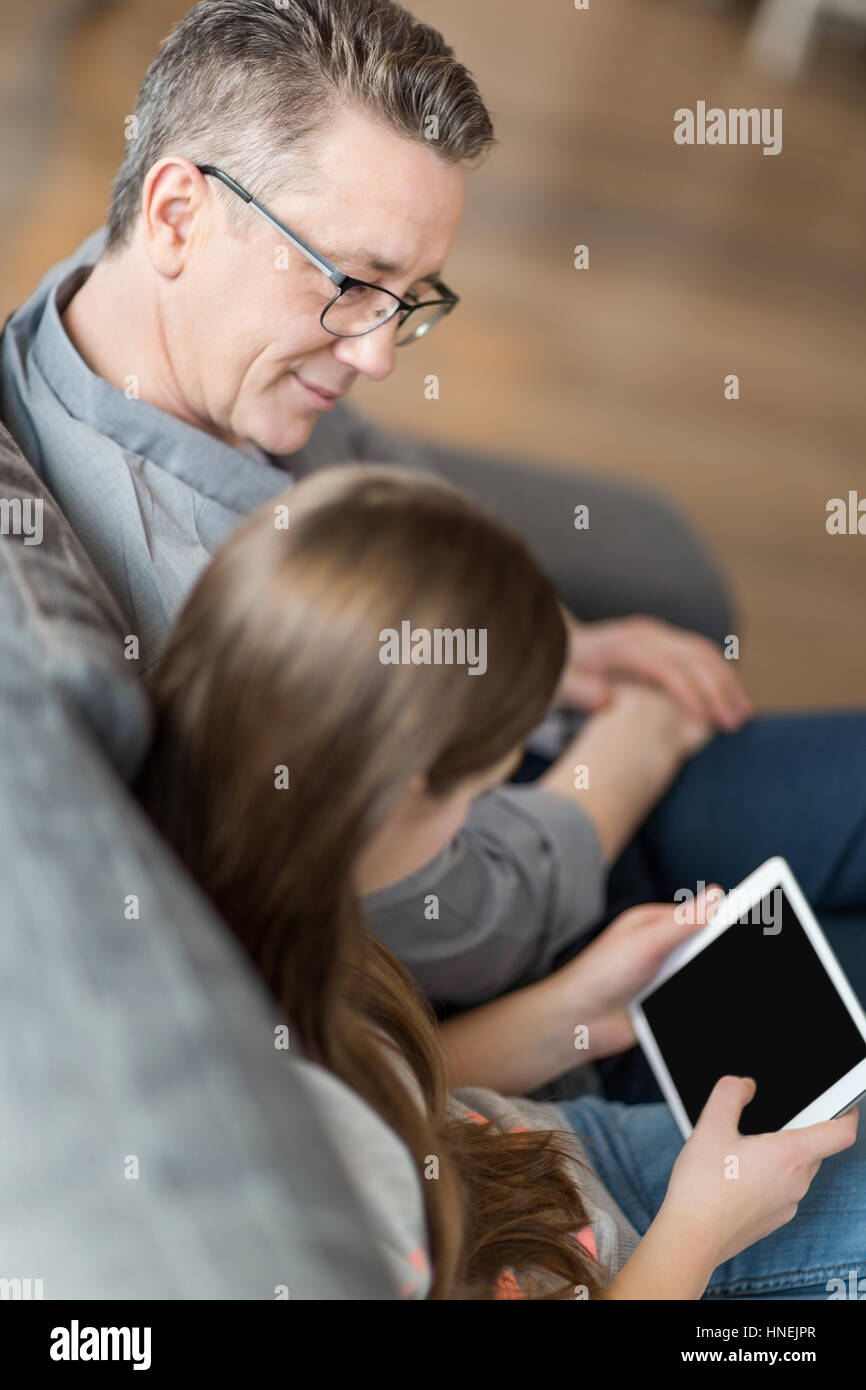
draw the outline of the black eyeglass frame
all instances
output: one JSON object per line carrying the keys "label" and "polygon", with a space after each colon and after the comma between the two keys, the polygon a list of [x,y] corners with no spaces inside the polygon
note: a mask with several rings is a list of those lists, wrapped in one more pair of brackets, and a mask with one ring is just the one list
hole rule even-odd
{"label": "black eyeglass frame", "polygon": [[[347,338],[363,336],[383,326],[400,313],[400,328],[404,325],[412,313],[420,309],[440,305],[440,313],[424,322],[415,333],[398,341],[396,346],[404,346],[424,336],[459,303],[459,298],[442,281],[435,279],[429,281],[442,298],[410,304],[382,286],[363,281],[341,271],[326,257],[269,211],[246,189],[223,170],[210,164],[195,165],[202,174],[215,177],[236,194],[278,231],[337,287],[337,292],[324,307],[320,319],[321,326],[332,336]],[[394,310],[385,318],[358,333],[342,334],[328,328],[324,320],[328,312],[342,295],[352,288],[366,288],[388,296],[394,301]]]}

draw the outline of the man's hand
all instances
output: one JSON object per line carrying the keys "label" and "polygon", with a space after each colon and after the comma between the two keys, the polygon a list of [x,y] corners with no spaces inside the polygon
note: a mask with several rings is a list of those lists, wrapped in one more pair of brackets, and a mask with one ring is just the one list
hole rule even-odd
{"label": "man's hand", "polygon": [[653,617],[639,616],[582,624],[563,608],[563,613],[569,632],[569,654],[554,704],[579,709],[599,709],[610,701],[614,682],[629,679],[658,686],[672,696],[686,713],[694,718],[711,720],[716,727],[730,733],[738,729],[753,714],[752,706],[730,666],[713,643],[706,638]]}

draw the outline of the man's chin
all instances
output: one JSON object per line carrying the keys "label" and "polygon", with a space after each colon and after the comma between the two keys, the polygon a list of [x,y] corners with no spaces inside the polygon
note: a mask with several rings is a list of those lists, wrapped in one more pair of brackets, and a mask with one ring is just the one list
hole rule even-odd
{"label": "man's chin", "polygon": [[271,455],[288,455],[298,452],[308,442],[316,422],[314,417],[299,416],[289,420],[252,422],[250,437],[259,448]]}

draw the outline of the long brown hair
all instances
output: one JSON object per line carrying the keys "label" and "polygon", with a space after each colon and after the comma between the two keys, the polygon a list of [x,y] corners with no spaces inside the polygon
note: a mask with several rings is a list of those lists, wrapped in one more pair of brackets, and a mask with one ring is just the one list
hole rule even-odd
{"label": "long brown hair", "polygon": [[[415,773],[424,773],[434,794],[492,769],[522,742],[548,705],[564,660],[565,630],[553,589],[522,543],[458,490],[425,475],[377,465],[322,470],[256,514],[235,533],[196,586],[174,631],[153,687],[158,713],[156,738],[140,791],[154,818],[247,950],[298,1034],[307,1055],[351,1085],[400,1134],[421,1169],[430,1154],[439,1158],[439,1181],[423,1181],[432,1258],[432,1297],[490,1298],[504,1270],[511,1271],[528,1297],[573,1297],[576,1284],[598,1292],[599,1271],[574,1238],[587,1218],[555,1133],[509,1133],[449,1117],[446,1072],[432,1014],[404,967],[365,930],[352,875],[360,853],[392,811]],[[455,665],[382,664],[381,635],[406,621],[417,629],[487,630],[487,670],[478,677]],[[423,1094],[427,1112],[382,1056],[389,1044],[409,1065]]]}

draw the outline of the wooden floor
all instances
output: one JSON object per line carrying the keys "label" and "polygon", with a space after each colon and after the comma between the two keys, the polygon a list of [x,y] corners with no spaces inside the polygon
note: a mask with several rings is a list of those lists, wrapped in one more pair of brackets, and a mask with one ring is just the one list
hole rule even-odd
{"label": "wooden floor", "polygon": [[[496,116],[500,146],[472,183],[464,233],[447,271],[464,302],[448,329],[402,357],[391,381],[359,391],[358,401],[402,428],[658,485],[672,494],[716,549],[733,579],[744,613],[741,673],[764,707],[864,703],[866,695],[866,536],[828,536],[826,502],[853,489],[866,498],[866,353],[866,55],[828,41],[803,84],[785,88],[747,71],[740,55],[750,3],[703,9],[684,0],[593,0],[585,13],[562,0],[415,0],[413,11],[441,27],[478,79]],[[101,222],[138,82],[160,36],[187,7],[182,0],[33,0],[4,25],[0,105],[5,137],[0,155],[0,311],[4,315],[27,294],[41,272]],[[677,147],[673,140],[673,111],[701,100],[720,106],[783,107],[783,151],[777,158],[750,147]],[[425,401],[422,379],[431,371],[441,376],[441,399]],[[729,372],[740,377],[740,400],[725,401],[722,382]],[[573,270],[573,246],[590,247],[590,270]]]}

